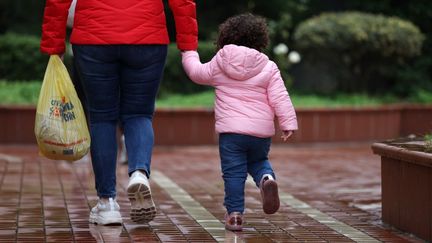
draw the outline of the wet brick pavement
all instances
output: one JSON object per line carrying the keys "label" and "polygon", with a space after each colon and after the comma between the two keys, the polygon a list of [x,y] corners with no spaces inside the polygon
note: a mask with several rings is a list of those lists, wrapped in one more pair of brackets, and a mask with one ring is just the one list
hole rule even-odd
{"label": "wet brick pavement", "polygon": [[[158,211],[156,218],[151,223],[142,225],[133,223],[129,218],[129,202],[124,191],[127,184],[127,165],[118,165],[118,199],[124,221],[123,226],[99,226],[88,223],[89,210],[97,202],[90,161],[83,160],[73,163],[53,161],[39,157],[35,146],[0,146],[0,242],[213,242],[217,241],[232,242],[367,242],[373,240],[387,242],[422,242],[414,237],[396,230],[382,223],[380,219],[381,210],[380,169],[379,157],[372,154],[369,143],[278,145],[272,147],[270,158],[276,173],[280,190],[288,199],[282,203],[279,213],[272,215],[262,213],[259,190],[248,182],[246,189],[245,225],[243,232],[235,233],[223,230],[223,190],[217,146],[191,147],[157,147],[154,152],[152,168],[154,175],[151,182],[153,195]],[[292,197],[302,203],[296,205],[287,203]],[[321,211],[321,216],[315,215],[316,210]]]}

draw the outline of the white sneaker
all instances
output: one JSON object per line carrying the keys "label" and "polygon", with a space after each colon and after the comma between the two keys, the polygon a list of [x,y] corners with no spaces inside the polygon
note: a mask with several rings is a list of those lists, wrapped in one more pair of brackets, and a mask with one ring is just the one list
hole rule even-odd
{"label": "white sneaker", "polygon": [[137,170],[138,171],[133,172],[129,180],[127,189],[128,197],[131,203],[131,210],[130,212],[131,220],[137,223],[145,223],[149,222],[155,218],[156,214],[156,208],[152,198],[148,179],[145,174]]}
{"label": "white sneaker", "polygon": [[122,224],[122,218],[120,212],[120,208],[117,202],[113,198],[109,198],[109,200],[107,201],[99,199],[97,205],[93,207],[90,213],[89,222],[101,225]]}

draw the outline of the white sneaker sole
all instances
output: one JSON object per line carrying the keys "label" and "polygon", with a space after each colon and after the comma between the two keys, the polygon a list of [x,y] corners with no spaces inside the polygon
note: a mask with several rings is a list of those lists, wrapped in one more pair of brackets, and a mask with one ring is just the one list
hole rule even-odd
{"label": "white sneaker sole", "polygon": [[93,212],[90,213],[89,222],[94,224],[103,225],[121,225],[122,223],[122,218],[120,212],[114,211],[110,212],[105,212],[97,214],[91,213]]}
{"label": "white sneaker sole", "polygon": [[131,220],[137,223],[147,223],[154,219],[156,215],[156,208],[153,200],[151,195],[150,188],[143,184],[140,183],[131,185],[127,189],[128,197],[131,203],[131,209],[130,214]]}

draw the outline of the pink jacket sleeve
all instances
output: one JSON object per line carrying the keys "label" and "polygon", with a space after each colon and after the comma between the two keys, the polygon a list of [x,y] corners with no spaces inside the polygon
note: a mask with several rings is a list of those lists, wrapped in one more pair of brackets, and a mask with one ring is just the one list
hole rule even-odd
{"label": "pink jacket sleeve", "polygon": [[183,67],[186,73],[191,80],[196,83],[204,85],[213,85],[213,72],[215,65],[217,65],[215,57],[210,62],[203,64],[201,63],[198,52],[194,51],[187,51],[182,53],[182,61]]}
{"label": "pink jacket sleeve", "polygon": [[46,0],[46,2],[43,19],[42,30],[42,36],[41,40],[40,47],[41,52],[48,54],[63,54],[65,50],[66,24],[68,16],[68,11],[71,4],[72,0]]}
{"label": "pink jacket sleeve", "polygon": [[275,109],[275,113],[278,118],[280,129],[284,131],[291,130],[297,130],[298,128],[296,114],[288,93],[285,86],[279,70],[273,62],[272,75],[269,85],[267,89],[268,98],[270,105]]}

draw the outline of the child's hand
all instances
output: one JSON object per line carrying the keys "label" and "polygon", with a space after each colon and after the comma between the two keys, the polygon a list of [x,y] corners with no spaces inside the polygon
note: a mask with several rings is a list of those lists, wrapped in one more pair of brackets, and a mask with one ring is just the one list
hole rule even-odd
{"label": "child's hand", "polygon": [[289,138],[291,137],[294,132],[295,131],[289,130],[285,131],[283,131],[282,134],[281,138],[285,141]]}

